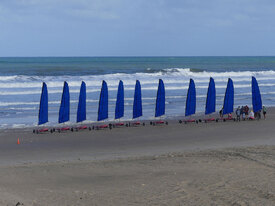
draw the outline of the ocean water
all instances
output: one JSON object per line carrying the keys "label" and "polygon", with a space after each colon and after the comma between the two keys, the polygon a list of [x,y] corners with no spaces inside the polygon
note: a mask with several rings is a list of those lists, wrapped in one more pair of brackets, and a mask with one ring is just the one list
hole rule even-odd
{"label": "ocean water", "polygon": [[49,57],[37,58],[0,58],[0,128],[28,127],[37,125],[40,96],[43,81],[47,82],[49,97],[49,125],[57,125],[60,102],[62,92],[63,82],[67,81],[70,87],[71,103],[69,124],[75,123],[79,92],[81,81],[85,81],[87,86],[87,121],[92,122],[97,120],[98,101],[102,80],[107,82],[109,89],[109,121],[114,119],[115,104],[118,84],[120,79],[124,82],[125,94],[125,120],[132,119],[132,111],[135,81],[140,80],[142,89],[143,111],[144,116],[140,119],[153,119],[158,82],[160,78],[164,81],[166,92],[166,117],[171,118],[184,116],[186,96],[190,78],[194,78],[197,95],[197,113],[204,112],[207,90],[210,76],[214,78],[216,84],[217,102],[216,108],[217,112],[222,106],[228,77],[232,78],[235,90],[235,107],[242,105],[251,106],[251,75],[257,78],[262,96],[263,104],[267,106],[275,106],[275,57],[66,57]]}

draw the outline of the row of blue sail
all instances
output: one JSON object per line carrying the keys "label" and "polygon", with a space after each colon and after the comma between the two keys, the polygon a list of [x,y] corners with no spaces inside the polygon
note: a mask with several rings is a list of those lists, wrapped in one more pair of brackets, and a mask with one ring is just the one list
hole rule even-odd
{"label": "row of blue sail", "polygon": [[[63,92],[60,105],[58,122],[63,123],[70,120],[70,96],[68,82],[64,82]],[[108,88],[107,84],[103,79],[100,95],[98,111],[98,122],[108,118]],[[39,117],[38,125],[40,125],[48,122],[48,92],[46,83],[44,82],[42,87],[42,91],[40,100]],[[185,112],[185,116],[189,116],[195,114],[196,110],[196,92],[194,80],[190,79],[186,102]],[[214,79],[210,77],[206,101],[205,114],[207,115],[216,112],[216,91]],[[228,114],[233,112],[234,106],[234,88],[232,79],[229,77],[224,99],[223,110],[223,115]],[[159,117],[165,115],[165,87],[162,79],[159,79],[155,110],[155,117]],[[77,113],[77,122],[83,122],[86,118],[86,84],[82,81],[79,98]],[[137,118],[142,116],[142,101],[141,86],[139,81],[137,79],[135,87],[133,109],[133,119]],[[120,80],[118,88],[115,112],[115,119],[121,119],[124,115],[124,86],[122,81]],[[252,76],[252,103],[254,112],[259,112],[262,108],[262,102],[259,87],[256,78]]]}

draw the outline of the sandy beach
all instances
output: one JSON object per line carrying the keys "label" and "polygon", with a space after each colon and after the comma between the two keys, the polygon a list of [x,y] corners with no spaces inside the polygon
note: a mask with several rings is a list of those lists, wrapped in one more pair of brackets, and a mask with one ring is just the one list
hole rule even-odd
{"label": "sandy beach", "polygon": [[145,0],[131,1],[119,0],[0,0],[0,200],[0,206],[275,206],[275,5],[275,1],[232,1],[211,1],[195,0],[191,1]]}
{"label": "sandy beach", "polygon": [[[169,120],[169,125],[161,126],[154,126],[148,125],[139,127],[117,128],[110,130],[71,132],[47,134],[33,134],[31,129],[2,130],[0,136],[0,205],[275,205],[275,133],[275,108],[268,108],[268,116],[267,120],[232,122],[234,121],[191,124],[180,124],[175,120]],[[19,137],[20,145],[16,144]]]}

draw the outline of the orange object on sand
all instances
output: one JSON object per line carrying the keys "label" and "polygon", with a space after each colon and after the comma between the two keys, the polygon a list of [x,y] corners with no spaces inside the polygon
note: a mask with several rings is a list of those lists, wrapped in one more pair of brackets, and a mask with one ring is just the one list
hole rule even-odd
{"label": "orange object on sand", "polygon": [[17,143],[19,146],[20,142],[19,139],[18,137]]}

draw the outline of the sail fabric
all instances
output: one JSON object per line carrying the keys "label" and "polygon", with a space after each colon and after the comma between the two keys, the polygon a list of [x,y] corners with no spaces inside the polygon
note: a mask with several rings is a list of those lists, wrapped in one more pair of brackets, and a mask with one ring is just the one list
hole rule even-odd
{"label": "sail fabric", "polygon": [[141,88],[140,81],[138,80],[136,80],[135,91],[134,95],[133,112],[133,119],[137,118],[143,115],[142,110],[142,101]]}
{"label": "sail fabric", "polygon": [[116,102],[115,115],[115,119],[118,119],[124,116],[124,89],[123,82],[120,80],[118,87],[117,98]]}
{"label": "sail fabric", "polygon": [[159,83],[158,87],[156,103],[155,112],[155,117],[157,117],[161,116],[165,114],[165,89],[164,84],[162,80],[163,79],[159,79]]}
{"label": "sail fabric", "polygon": [[258,83],[255,77],[252,77],[252,103],[254,112],[258,112],[258,111],[262,110],[262,101],[260,92],[259,88]]}
{"label": "sail fabric", "polygon": [[223,114],[228,114],[233,112],[234,102],[234,89],[233,82],[231,78],[229,78],[228,81],[226,90],[224,99],[223,110]]}
{"label": "sail fabric", "polygon": [[62,123],[69,121],[70,111],[70,100],[69,87],[67,82],[65,81],[64,83],[62,96],[61,101],[61,103],[59,111],[59,121],[57,122]]}
{"label": "sail fabric", "polygon": [[216,91],[214,79],[211,76],[209,83],[208,91],[207,93],[206,104],[205,111],[205,115],[210,114],[216,111]]}
{"label": "sail fabric", "polygon": [[77,113],[77,122],[81,122],[85,120],[86,120],[86,85],[84,81],[83,80],[80,88],[80,90],[79,99]]}
{"label": "sail fabric", "polygon": [[38,121],[38,125],[44,124],[44,123],[48,122],[48,95],[47,86],[45,82],[43,82],[42,90],[40,100],[39,114]]}
{"label": "sail fabric", "polygon": [[189,87],[187,95],[186,104],[185,112],[185,116],[189,116],[193,114],[195,114],[196,106],[196,93],[195,84],[193,80],[194,79],[190,79]]}
{"label": "sail fabric", "polygon": [[99,102],[98,113],[98,121],[100,121],[108,118],[108,89],[107,84],[103,79],[102,86],[100,96]]}

